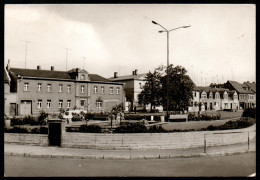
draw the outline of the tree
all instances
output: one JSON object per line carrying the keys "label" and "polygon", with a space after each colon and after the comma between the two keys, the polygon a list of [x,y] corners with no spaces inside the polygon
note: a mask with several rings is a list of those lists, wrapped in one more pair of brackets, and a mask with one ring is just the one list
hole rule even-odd
{"label": "tree", "polygon": [[147,73],[145,78],[146,82],[144,86],[143,85],[143,89],[141,92],[138,96],[138,103],[141,104],[146,105],[150,104],[150,108],[151,112],[152,110],[156,106],[161,104],[161,83],[160,84],[161,75],[159,69],[155,69],[153,73],[149,71],[149,73]]}
{"label": "tree", "polygon": [[[187,74],[187,70],[181,66],[178,66],[174,67],[171,63],[168,68],[169,82],[169,110],[179,111],[183,111],[187,109],[191,100],[193,96],[192,94],[192,90],[193,90],[195,85]],[[161,88],[162,103],[164,107],[166,107],[167,101],[167,75],[166,73],[165,75],[161,77],[161,86],[164,88]],[[164,70],[167,74],[167,69],[165,66],[161,69]]]}

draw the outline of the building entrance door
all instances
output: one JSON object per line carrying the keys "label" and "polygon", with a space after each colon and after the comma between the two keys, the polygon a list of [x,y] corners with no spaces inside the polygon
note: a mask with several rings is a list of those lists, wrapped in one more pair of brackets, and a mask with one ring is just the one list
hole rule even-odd
{"label": "building entrance door", "polygon": [[32,107],[32,102],[30,101],[21,101],[20,114],[23,115],[30,115],[32,111],[31,109]]}
{"label": "building entrance door", "polygon": [[16,103],[10,103],[10,113],[9,111],[10,116],[15,116],[16,114]]}

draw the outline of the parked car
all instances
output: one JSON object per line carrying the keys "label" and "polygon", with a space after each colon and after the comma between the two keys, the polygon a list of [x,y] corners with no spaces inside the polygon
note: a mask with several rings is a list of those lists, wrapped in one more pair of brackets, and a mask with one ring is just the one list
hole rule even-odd
{"label": "parked car", "polygon": [[72,123],[73,114],[75,116],[76,115],[80,115],[81,113],[82,112],[86,114],[88,112],[85,110],[80,109],[76,109],[74,110],[69,110],[64,112],[64,114],[62,114],[62,117],[67,120],[68,125],[69,124]]}

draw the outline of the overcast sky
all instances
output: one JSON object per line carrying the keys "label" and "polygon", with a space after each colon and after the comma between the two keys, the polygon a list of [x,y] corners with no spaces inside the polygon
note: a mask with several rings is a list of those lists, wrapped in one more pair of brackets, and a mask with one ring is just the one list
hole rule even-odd
{"label": "overcast sky", "polygon": [[113,72],[119,72],[119,76],[131,74],[134,69],[138,69],[138,73],[146,73],[153,70],[160,65],[167,65],[167,54],[166,33],[158,33],[161,27],[151,23],[152,19],[169,29],[191,24],[190,28],[180,29],[170,32],[169,44],[170,52],[170,64],[180,65],[186,68],[190,76],[197,85],[208,85],[212,82],[226,82],[226,80],[235,80],[239,82],[250,81],[255,81],[256,57],[255,41],[256,36],[255,17],[255,5],[233,5],[229,4],[215,5],[188,4],[184,5],[171,4],[161,5],[156,4],[134,5],[111,4],[107,5],[92,5],[88,4],[78,5],[5,5],[5,65],[10,58],[11,67],[25,68],[25,54],[26,41],[30,41],[27,45],[27,69],[34,69],[39,65],[44,69],[50,69],[50,66],[54,66],[55,70],[66,71],[66,48],[68,48],[68,69],[79,67],[83,69],[83,62],[85,58],[84,68],[90,73],[98,74],[107,78],[113,76]]}

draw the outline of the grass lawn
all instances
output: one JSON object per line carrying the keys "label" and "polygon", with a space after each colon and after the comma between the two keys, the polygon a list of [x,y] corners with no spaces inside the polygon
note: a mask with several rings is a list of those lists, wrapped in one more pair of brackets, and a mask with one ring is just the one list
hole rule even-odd
{"label": "grass lawn", "polygon": [[163,124],[162,127],[167,130],[179,129],[183,130],[188,129],[193,129],[197,130],[202,128],[206,128],[210,125],[218,126],[219,125],[225,124],[225,123],[230,120],[228,119],[224,120],[220,120],[208,121],[197,121],[181,122],[168,122],[167,124]]}

